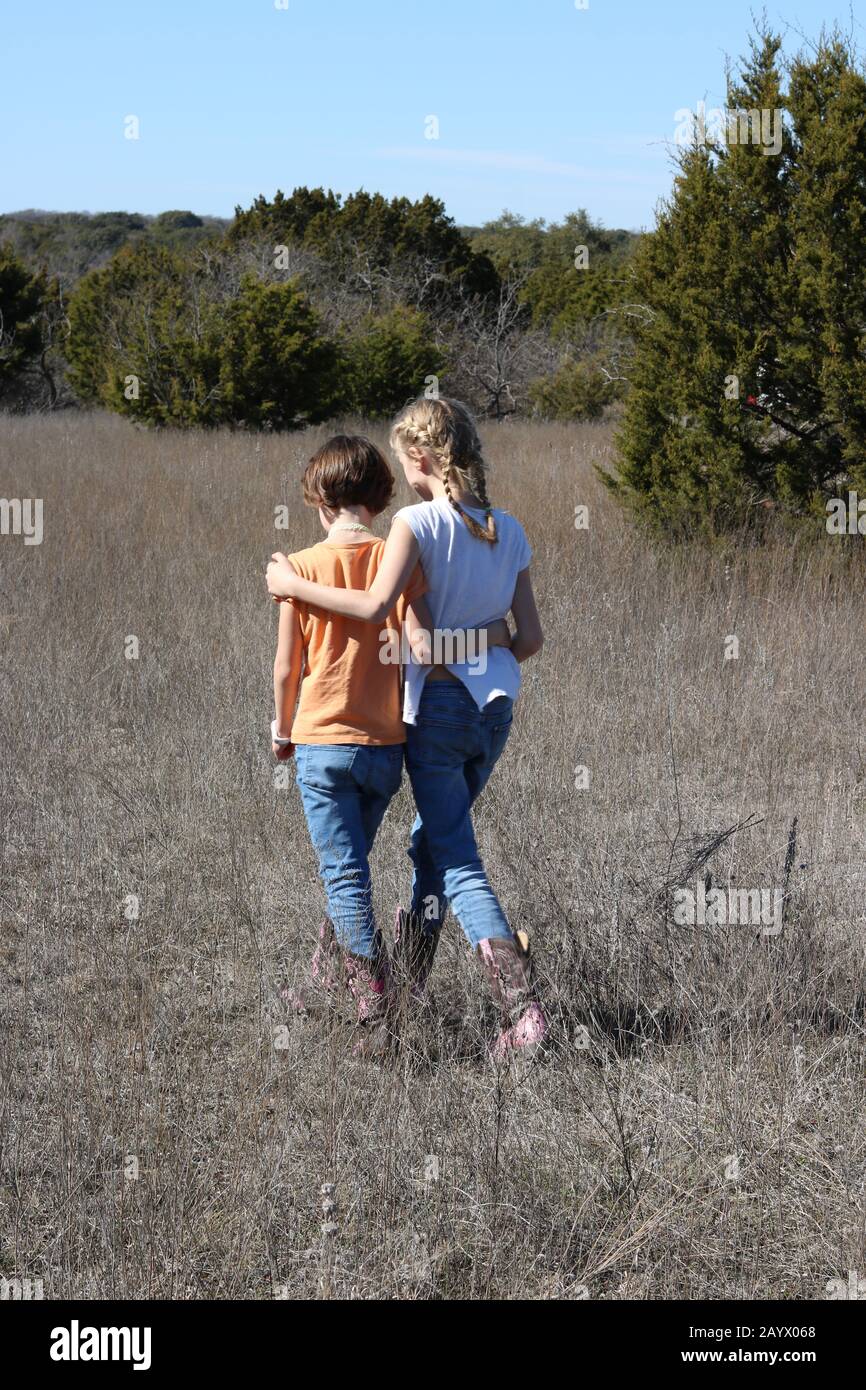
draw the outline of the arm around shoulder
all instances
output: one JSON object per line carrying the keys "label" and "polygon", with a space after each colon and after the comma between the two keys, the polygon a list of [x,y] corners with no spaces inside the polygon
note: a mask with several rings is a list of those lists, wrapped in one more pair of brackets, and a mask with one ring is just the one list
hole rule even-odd
{"label": "arm around shoulder", "polygon": [[410,528],[404,521],[395,517],[387,542],[381,566],[369,591],[340,589],[308,581],[296,575],[284,556],[275,553],[267,569],[267,583],[270,594],[278,601],[290,598],[351,618],[373,623],[382,623],[394,607],[420,557],[418,544]]}

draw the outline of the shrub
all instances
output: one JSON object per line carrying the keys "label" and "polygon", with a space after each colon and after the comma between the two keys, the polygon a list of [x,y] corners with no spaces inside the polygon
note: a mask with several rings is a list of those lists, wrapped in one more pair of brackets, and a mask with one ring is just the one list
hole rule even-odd
{"label": "shrub", "polygon": [[593,360],[575,360],[566,359],[553,375],[539,379],[531,385],[529,393],[534,414],[549,419],[584,421],[602,418],[605,406],[615,399],[615,388]]}
{"label": "shrub", "polygon": [[346,390],[352,411],[369,419],[388,418],[423,389],[428,376],[441,374],[445,365],[444,353],[434,344],[428,318],[419,310],[401,306],[381,315],[369,317],[345,343]]}
{"label": "shrub", "polygon": [[70,377],[78,396],[151,424],[207,425],[244,423],[285,429],[322,417],[337,406],[337,348],[321,331],[319,318],[295,280],[268,284],[248,274],[236,286],[217,259],[188,259],[156,245],[143,244],[120,252],[106,267],[83,278],[70,304]]}

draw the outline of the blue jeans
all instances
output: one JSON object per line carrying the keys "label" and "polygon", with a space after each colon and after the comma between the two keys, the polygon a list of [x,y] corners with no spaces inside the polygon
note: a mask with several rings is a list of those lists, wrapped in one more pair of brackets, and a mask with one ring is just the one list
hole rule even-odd
{"label": "blue jeans", "polygon": [[312,843],[317,854],[330,917],[340,944],[351,953],[369,958],[375,954],[375,925],[368,855],[388,805],[399,788],[402,774],[403,745],[303,745],[295,747],[296,777]]}
{"label": "blue jeans", "polygon": [[409,853],[414,866],[412,910],[422,916],[425,931],[431,932],[441,925],[447,900],[473,948],[484,938],[513,936],[480,860],[470,814],[471,806],[488,780],[509,736],[514,702],[502,695],[480,710],[463,684],[427,680],[423,690],[416,725],[407,725],[406,762],[418,813],[412,832]]}

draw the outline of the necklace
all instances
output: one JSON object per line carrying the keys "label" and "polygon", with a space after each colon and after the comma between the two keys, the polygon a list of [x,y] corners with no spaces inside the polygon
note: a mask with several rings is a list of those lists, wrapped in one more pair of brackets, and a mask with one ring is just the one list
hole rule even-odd
{"label": "necklace", "polygon": [[359,523],[353,523],[339,522],[331,525],[329,534],[339,530],[343,531],[366,532],[371,535],[375,534],[370,528],[363,524]]}

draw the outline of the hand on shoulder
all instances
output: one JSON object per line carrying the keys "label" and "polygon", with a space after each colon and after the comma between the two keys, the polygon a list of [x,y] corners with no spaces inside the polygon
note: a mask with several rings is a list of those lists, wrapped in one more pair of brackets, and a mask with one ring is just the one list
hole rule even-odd
{"label": "hand on shoulder", "polygon": [[281,602],[294,597],[296,593],[294,586],[297,576],[288,559],[284,554],[277,552],[272,555],[266,570],[266,580],[268,591],[275,602]]}

